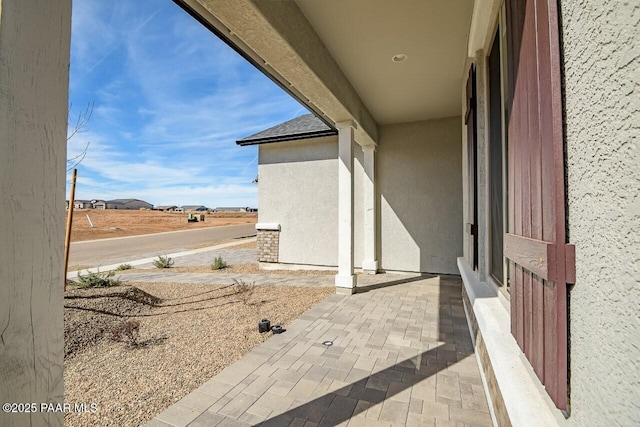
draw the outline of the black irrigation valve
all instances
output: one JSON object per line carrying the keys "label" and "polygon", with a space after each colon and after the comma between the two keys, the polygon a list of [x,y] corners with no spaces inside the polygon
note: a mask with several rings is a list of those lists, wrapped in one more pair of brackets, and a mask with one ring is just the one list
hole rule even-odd
{"label": "black irrigation valve", "polygon": [[262,319],[259,323],[259,332],[262,333],[268,332],[270,329],[271,331],[270,322],[268,319]]}

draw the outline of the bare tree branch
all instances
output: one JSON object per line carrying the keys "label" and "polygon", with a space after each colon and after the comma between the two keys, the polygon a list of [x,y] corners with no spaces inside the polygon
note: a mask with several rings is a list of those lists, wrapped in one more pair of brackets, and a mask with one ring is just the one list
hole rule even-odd
{"label": "bare tree branch", "polygon": [[[85,110],[80,112],[77,117],[74,125],[70,133],[68,133],[67,140],[68,141],[76,135],[76,134],[85,132],[89,130],[87,126],[90,119],[92,115],[95,101],[93,101],[89,104],[88,104]],[[69,116],[70,116],[72,105],[71,103],[69,106]]]}
{"label": "bare tree branch", "polygon": [[81,153],[67,160],[67,172],[69,172],[78,166],[84,159],[87,153],[89,146],[91,142],[89,140]]}
{"label": "bare tree branch", "polygon": [[[89,131],[88,124],[93,112],[95,101],[92,101],[86,108],[77,115],[73,126],[69,123],[70,132],[68,132],[67,141],[71,140],[77,134]],[[67,160],[67,172],[69,172],[78,166],[85,158],[90,144],[89,140],[81,153]],[[71,119],[71,111],[72,105],[70,102],[69,109],[69,116]]]}

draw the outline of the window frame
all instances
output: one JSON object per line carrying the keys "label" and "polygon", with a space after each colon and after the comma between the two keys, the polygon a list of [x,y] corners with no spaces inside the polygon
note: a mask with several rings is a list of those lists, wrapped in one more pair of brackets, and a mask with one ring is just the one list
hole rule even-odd
{"label": "window frame", "polygon": [[[502,231],[504,236],[508,229],[508,200],[509,195],[508,188],[508,105],[507,101],[508,93],[507,34],[506,6],[503,2],[491,33],[495,35],[490,38],[485,58],[485,65],[487,106],[486,115],[488,148],[487,153],[487,188],[491,189],[491,158],[489,144],[491,144],[491,137],[490,118],[491,114],[489,98],[490,97],[489,58],[494,47],[499,49],[500,63],[500,110],[501,122],[500,126],[502,159],[501,163],[502,193]],[[495,275],[492,268],[493,264],[492,235],[493,219],[490,211],[493,198],[491,191],[487,191],[489,213],[488,218],[487,277],[494,286],[509,300],[510,294],[510,286],[508,261],[503,252],[502,261],[502,270],[504,280],[502,283]],[[494,46],[497,37],[498,45]]]}

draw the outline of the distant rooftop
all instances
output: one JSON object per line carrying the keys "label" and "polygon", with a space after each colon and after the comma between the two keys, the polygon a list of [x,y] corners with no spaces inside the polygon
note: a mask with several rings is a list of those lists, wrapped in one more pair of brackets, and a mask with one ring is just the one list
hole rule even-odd
{"label": "distant rooftop", "polygon": [[118,204],[125,204],[134,201],[138,201],[142,202],[147,203],[139,199],[115,199],[107,201],[107,203]]}
{"label": "distant rooftop", "polygon": [[242,146],[276,142],[337,135],[337,131],[330,127],[321,120],[312,114],[306,114],[257,133],[239,140],[235,142]]}
{"label": "distant rooftop", "polygon": [[202,205],[184,205],[180,207],[185,210],[194,210],[198,208],[202,208],[207,209],[206,206]]}
{"label": "distant rooftop", "polygon": [[215,210],[218,211],[238,211],[246,209],[252,209],[249,207],[216,207]]}

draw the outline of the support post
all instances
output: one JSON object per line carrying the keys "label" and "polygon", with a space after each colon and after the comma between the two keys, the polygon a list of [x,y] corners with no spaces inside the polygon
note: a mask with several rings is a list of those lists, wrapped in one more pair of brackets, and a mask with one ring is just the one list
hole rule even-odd
{"label": "support post", "polygon": [[[0,403],[18,403],[19,412],[0,411],[0,427],[38,426],[63,426],[64,412],[40,410],[40,404],[61,405],[64,401],[64,329],[63,258],[65,207],[65,186],[71,23],[71,0],[44,1],[26,0],[0,0],[0,201],[0,360]],[[22,410],[31,408],[29,402],[36,403],[37,408]]]}
{"label": "support post", "polygon": [[375,183],[375,146],[371,145],[362,147],[364,155],[364,228],[364,259],[362,263],[363,272],[370,274],[376,274],[378,267],[376,251],[376,222]]}
{"label": "support post", "polygon": [[356,280],[354,273],[354,187],[353,166],[354,162],[353,153],[354,136],[356,124],[351,121],[335,123],[338,130],[339,158],[338,166],[339,170],[338,178],[339,182],[338,189],[339,193],[338,232],[338,273],[335,277],[336,293],[351,294],[355,292]]}

